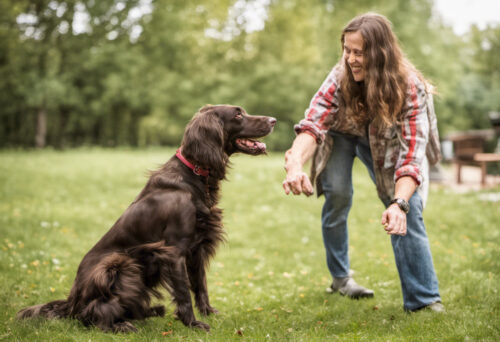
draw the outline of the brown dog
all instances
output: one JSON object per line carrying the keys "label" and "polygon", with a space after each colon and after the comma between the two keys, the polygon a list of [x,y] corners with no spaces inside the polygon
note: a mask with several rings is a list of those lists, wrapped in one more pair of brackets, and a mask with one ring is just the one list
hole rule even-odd
{"label": "brown dog", "polygon": [[205,269],[219,242],[223,241],[222,212],[216,207],[219,195],[219,184],[225,177],[229,156],[237,152],[255,155],[266,153],[265,144],[252,139],[265,136],[273,130],[276,119],[264,116],[250,116],[241,107],[224,105],[203,107],[193,118],[186,128],[181,147],[173,157],[158,171],[153,172],[147,184],[135,200],[113,226],[85,256],[79,266],[74,283],[68,298],[25,308],[18,313],[18,318],[37,317],[58,318],[67,317],[76,318],[86,325],[94,325],[105,331],[126,332],[137,330],[129,320],[165,315],[165,306],[150,307],[151,296],[162,298],[157,286],[162,286],[169,291],[176,306],[176,316],[187,326],[210,330],[209,325],[196,319],[193,311],[190,290],[193,292],[197,308],[202,315],[218,312],[209,305]]}

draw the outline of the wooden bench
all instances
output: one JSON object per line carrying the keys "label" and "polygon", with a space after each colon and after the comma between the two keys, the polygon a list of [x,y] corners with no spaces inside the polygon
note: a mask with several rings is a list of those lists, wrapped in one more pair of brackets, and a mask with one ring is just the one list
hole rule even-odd
{"label": "wooden bench", "polygon": [[486,164],[489,162],[493,162],[498,154],[492,153],[484,153],[484,148],[485,142],[495,136],[495,132],[492,128],[485,130],[480,130],[461,132],[456,133],[449,136],[448,139],[453,142],[453,147],[454,155],[452,161],[457,166],[456,170],[456,180],[458,184],[462,184],[461,171],[462,166],[466,165],[481,166],[483,174],[481,182],[484,186],[486,175]]}
{"label": "wooden bench", "polygon": [[483,187],[486,183],[487,167],[487,163],[492,162],[500,162],[500,153],[477,153],[475,154],[474,155],[474,161],[478,163],[480,163],[479,164],[481,168],[481,184]]}

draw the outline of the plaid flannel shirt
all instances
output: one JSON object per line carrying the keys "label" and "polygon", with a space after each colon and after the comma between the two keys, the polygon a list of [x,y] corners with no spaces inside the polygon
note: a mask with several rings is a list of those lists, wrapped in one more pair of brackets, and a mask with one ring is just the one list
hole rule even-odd
{"label": "plaid flannel shirt", "polygon": [[[372,156],[378,194],[382,201],[386,203],[394,197],[395,181],[404,176],[411,176],[419,186],[417,190],[421,194],[424,204],[426,200],[428,180],[424,176],[427,172],[426,148],[429,132],[429,122],[427,114],[427,94],[425,84],[415,75],[410,75],[406,101],[402,110],[402,122],[389,127],[379,127],[373,122],[366,127],[358,127],[353,119],[339,113],[339,101],[341,94],[339,85],[340,75],[342,66],[337,65],[332,70],[312,99],[309,107],[305,112],[305,118],[295,125],[296,134],[304,132],[313,135],[319,145],[315,155],[311,172],[312,181],[320,174],[330,156],[331,148],[335,148],[329,140],[328,130],[356,136],[368,136]],[[317,183],[318,195],[322,193],[321,184]]]}

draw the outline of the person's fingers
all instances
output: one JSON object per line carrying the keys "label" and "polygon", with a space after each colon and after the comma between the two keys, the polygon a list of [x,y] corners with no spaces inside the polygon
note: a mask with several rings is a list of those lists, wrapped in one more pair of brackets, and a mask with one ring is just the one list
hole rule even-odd
{"label": "person's fingers", "polygon": [[294,187],[292,188],[293,190],[294,195],[300,195],[302,192],[302,187],[300,183],[301,182],[296,182],[295,184],[294,182]]}
{"label": "person's fingers", "polygon": [[398,215],[394,215],[392,218],[394,225],[390,227],[388,227],[387,232],[389,234],[394,235],[398,235],[402,236],[406,235],[406,217],[404,216]]}
{"label": "person's fingers", "polygon": [[391,211],[389,211],[389,223],[387,227],[387,232],[392,235],[397,234],[398,234],[400,227],[400,225],[401,221],[399,216],[395,213]]}
{"label": "person's fingers", "polygon": [[302,184],[300,184],[300,176],[296,176],[292,184],[292,188],[294,195],[300,195],[302,192]]}
{"label": "person's fingers", "polygon": [[402,235],[404,230],[405,224],[405,219],[403,215],[398,215],[398,219],[397,230],[396,228],[395,234],[400,235]]}
{"label": "person's fingers", "polygon": [[286,195],[290,195],[289,194],[291,190],[289,185],[287,181],[288,180],[285,180],[282,185]]}
{"label": "person's fingers", "polygon": [[300,184],[300,176],[296,176],[288,180],[289,185],[291,190],[294,195],[298,195],[302,192],[302,188]]}
{"label": "person's fingers", "polygon": [[304,172],[302,175],[302,182],[301,180],[302,188],[303,192],[308,196],[312,195],[314,191],[313,192],[313,187],[308,177]]}
{"label": "person's fingers", "polygon": [[388,221],[388,215],[387,211],[384,211],[382,215],[381,224],[385,226],[387,225]]}
{"label": "person's fingers", "polygon": [[389,220],[386,231],[387,230],[389,232],[393,232],[397,224],[396,216],[395,218],[394,215],[390,215],[389,218]]}
{"label": "person's fingers", "polygon": [[291,175],[289,172],[286,176],[284,181],[283,182],[283,187],[287,196],[291,191],[293,194],[297,194],[297,175]]}
{"label": "person's fingers", "polygon": [[395,235],[399,235],[401,228],[401,219],[398,215],[396,218],[396,222],[393,232]]}
{"label": "person's fingers", "polygon": [[284,190],[287,195],[291,192],[295,195],[299,195],[303,193],[309,196],[313,193],[313,187],[309,179],[305,173],[301,173],[296,176],[292,177],[288,177],[284,180],[282,185]]}
{"label": "person's fingers", "polygon": [[392,232],[392,234],[396,235],[400,235],[401,227],[401,222],[399,217],[398,217],[396,222],[397,222]]}
{"label": "person's fingers", "polygon": [[401,221],[400,229],[399,234],[399,235],[404,236],[406,235],[407,224],[406,221],[406,217],[403,217]]}

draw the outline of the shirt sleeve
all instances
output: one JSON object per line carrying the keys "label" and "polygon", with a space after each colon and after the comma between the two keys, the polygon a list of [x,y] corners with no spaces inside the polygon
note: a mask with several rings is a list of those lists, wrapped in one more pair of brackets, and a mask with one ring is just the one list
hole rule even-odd
{"label": "shirt sleeve", "polygon": [[330,115],[334,115],[338,110],[338,100],[336,96],[338,86],[336,66],[334,67],[312,99],[309,106],[305,112],[305,118],[301,120],[298,124],[294,126],[296,134],[303,133],[308,133],[315,137],[317,143],[321,143],[330,126],[332,120],[327,120]]}
{"label": "shirt sleeve", "polygon": [[401,146],[396,165],[394,180],[396,181],[400,178],[406,176],[411,176],[419,185],[423,182],[422,167],[425,156],[429,130],[429,124],[427,114],[426,95],[425,84],[416,78],[411,79],[406,103],[403,110],[401,130]]}

